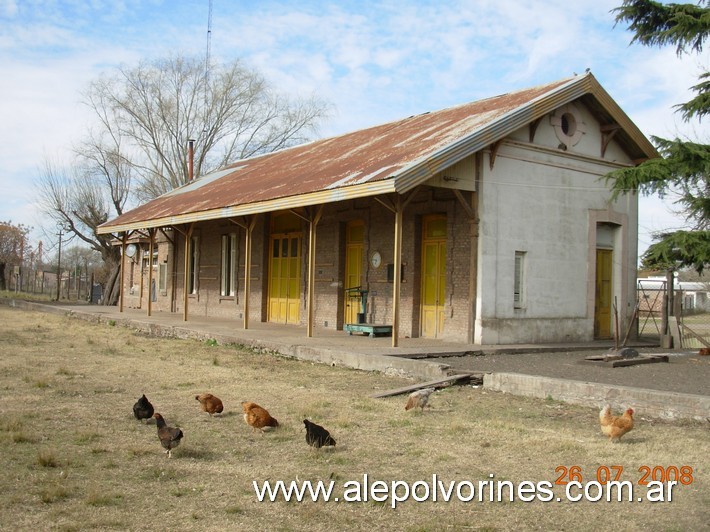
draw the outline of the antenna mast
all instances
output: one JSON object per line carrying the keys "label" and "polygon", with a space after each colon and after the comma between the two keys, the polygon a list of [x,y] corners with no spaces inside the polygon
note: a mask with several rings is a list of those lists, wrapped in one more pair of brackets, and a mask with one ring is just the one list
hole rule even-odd
{"label": "antenna mast", "polygon": [[208,90],[210,74],[211,46],[212,22],[212,10],[213,4],[212,0],[208,0],[208,11],[207,34],[206,50],[205,67],[205,105],[208,101]]}
{"label": "antenna mast", "polygon": [[206,135],[209,129],[209,118],[210,114],[209,107],[209,92],[210,78],[211,44],[212,22],[212,10],[213,4],[212,0],[208,0],[208,11],[207,34],[204,81],[204,114],[203,133]]}

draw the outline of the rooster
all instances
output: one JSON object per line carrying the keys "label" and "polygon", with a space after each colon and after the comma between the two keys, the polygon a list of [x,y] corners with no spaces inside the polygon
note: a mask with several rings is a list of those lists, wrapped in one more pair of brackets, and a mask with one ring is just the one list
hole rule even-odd
{"label": "rooster", "polygon": [[324,446],[335,446],[336,442],[327,429],[306,419],[303,420],[306,430],[306,442],[311,446],[317,449]]}
{"label": "rooster", "polygon": [[144,394],[143,394],[133,406],[133,413],[136,419],[140,420],[152,418],[154,413],[154,408],[153,406]]}
{"label": "rooster", "polygon": [[211,416],[216,413],[223,413],[223,404],[221,400],[217,397],[209,393],[203,393],[205,394],[196,395],[195,399],[200,402],[203,411],[207,412]]}
{"label": "rooster", "polygon": [[268,411],[257,404],[252,402],[242,402],[245,422],[252,427],[253,431],[257,429],[263,431],[280,426],[279,425],[278,421],[270,415]]}
{"label": "rooster", "polygon": [[408,398],[407,402],[405,406],[405,410],[408,410],[419,407],[423,411],[428,404],[429,396],[436,390],[433,388],[425,388],[416,391],[410,394]]}
{"label": "rooster", "polygon": [[169,459],[172,457],[172,449],[176,448],[179,444],[184,435],[181,429],[176,427],[169,427],[160,413],[155,413],[153,417],[156,419],[157,429],[159,439],[163,448],[165,448]]}
{"label": "rooster", "polygon": [[621,437],[628,432],[633,429],[634,425],[633,416],[635,410],[628,408],[622,416],[615,416],[611,414],[611,405],[606,405],[600,412],[599,416],[602,433],[608,436],[611,442],[619,442]]}

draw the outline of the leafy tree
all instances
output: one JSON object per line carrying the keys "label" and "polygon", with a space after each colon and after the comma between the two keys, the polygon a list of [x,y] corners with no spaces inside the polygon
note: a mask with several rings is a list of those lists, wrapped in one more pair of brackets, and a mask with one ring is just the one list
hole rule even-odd
{"label": "leafy tree", "polygon": [[195,139],[194,162],[195,175],[199,176],[243,158],[280,149],[307,140],[326,113],[327,106],[315,98],[304,100],[292,100],[273,91],[260,74],[244,67],[239,61],[211,67],[208,73],[202,60],[179,57],[143,62],[134,68],[121,67],[111,74],[102,76],[91,83],[85,95],[85,103],[94,113],[97,122],[75,149],[75,160],[65,169],[47,160],[38,182],[38,190],[44,212],[58,225],[99,252],[111,271],[105,289],[107,304],[116,304],[118,298],[119,248],[113,244],[111,235],[99,235],[96,231],[99,225],[123,213],[133,200],[146,201],[188,182],[188,140]]}
{"label": "leafy tree", "polygon": [[6,278],[8,266],[21,266],[24,259],[25,253],[30,253],[28,237],[31,228],[22,224],[14,225],[10,221],[6,222],[0,222],[0,290],[7,290]]}
{"label": "leafy tree", "polygon": [[[617,170],[605,176],[612,184],[613,198],[634,189],[645,195],[657,194],[662,197],[672,192],[678,194],[677,203],[686,216],[690,230],[661,233],[655,236],[655,241],[642,256],[642,265],[646,268],[665,269],[669,267],[693,267],[700,273],[710,262],[710,145],[686,140],[651,137],[662,157],[647,161],[636,167]],[[702,52],[703,46],[710,33],[710,1],[706,0],[693,4],[668,4],[647,0],[625,0],[622,6],[615,9],[617,23],[627,23],[634,36],[631,40],[648,46],[675,45],[678,55]],[[710,72],[706,70],[699,77],[699,83],[691,88],[696,95],[689,101],[675,106],[685,121],[704,118],[710,111]]]}

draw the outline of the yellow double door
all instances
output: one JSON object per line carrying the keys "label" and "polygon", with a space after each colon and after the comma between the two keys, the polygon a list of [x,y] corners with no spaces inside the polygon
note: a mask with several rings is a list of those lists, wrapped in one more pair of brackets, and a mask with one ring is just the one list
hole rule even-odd
{"label": "yellow double door", "polygon": [[269,282],[269,322],[299,324],[300,317],[299,313],[300,291],[301,257],[301,238],[299,234],[287,234],[283,235],[271,235],[270,273]]}

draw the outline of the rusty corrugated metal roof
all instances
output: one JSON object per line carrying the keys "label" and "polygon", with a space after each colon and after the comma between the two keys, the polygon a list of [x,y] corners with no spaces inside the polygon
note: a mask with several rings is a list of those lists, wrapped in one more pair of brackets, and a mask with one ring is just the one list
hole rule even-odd
{"label": "rusty corrugated metal roof", "polygon": [[635,159],[657,156],[653,147],[589,73],[539,86],[404,119],[244,160],[200,178],[132,210],[100,226],[100,234],[235,216],[330,202],[391,192],[404,192],[432,176],[437,171],[453,164],[560,106],[588,94],[594,96],[608,117],[620,124],[626,133],[626,148]]}

